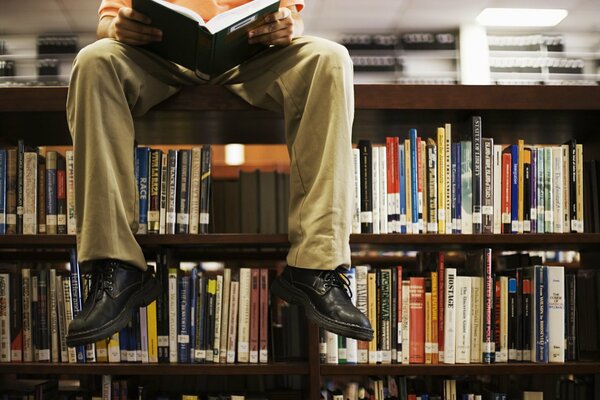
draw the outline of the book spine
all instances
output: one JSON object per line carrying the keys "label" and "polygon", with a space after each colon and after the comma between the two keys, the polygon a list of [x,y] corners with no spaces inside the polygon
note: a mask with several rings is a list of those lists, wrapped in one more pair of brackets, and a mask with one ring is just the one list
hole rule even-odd
{"label": "book spine", "polygon": [[[367,316],[370,322],[374,332],[374,339],[369,342],[368,347],[368,360],[369,364],[376,364],[378,361],[378,340],[377,340],[379,333],[377,330],[378,324],[376,291],[377,293],[376,272],[369,272],[367,275],[367,293],[368,309]],[[328,344],[328,355],[329,353],[329,342]]]}
{"label": "book spine", "polygon": [[160,231],[160,214],[161,180],[162,150],[156,149],[150,149],[150,165],[149,184],[148,207],[148,216],[147,220],[148,224],[148,233],[158,234]]}
{"label": "book spine", "polygon": [[444,340],[445,312],[445,264],[444,266],[445,256],[443,252],[439,252],[437,262],[438,290],[438,331],[437,335],[438,339],[438,354],[439,362],[444,363],[444,346],[445,348]]}
{"label": "book spine", "polygon": [[48,151],[46,157],[46,230],[48,234],[57,234],[57,191],[56,193],[57,185],[57,153],[54,151]]}
{"label": "book spine", "polygon": [[[229,316],[229,312],[231,276],[231,268],[224,268],[223,272],[222,295],[220,335],[219,344],[220,344],[219,353],[219,360],[214,360],[215,362],[226,363],[227,357],[227,340]],[[263,316],[261,313],[261,325]],[[263,317],[268,318],[267,313]],[[264,271],[268,273],[265,269]]]}
{"label": "book spine", "polygon": [[508,276],[499,276],[500,290],[500,357],[499,361],[504,362],[508,362]]}
{"label": "book spine", "polygon": [[548,305],[547,301],[548,297],[548,280],[547,267],[543,266],[535,266],[535,288],[534,286],[535,297],[535,362],[548,362]]}
{"label": "book spine", "polygon": [[470,330],[470,355],[469,359],[471,363],[482,363],[482,352],[481,348],[483,331],[482,327],[483,315],[483,278],[479,276],[474,276],[470,277],[471,281],[471,301],[470,308],[471,317]]}
{"label": "book spine", "polygon": [[446,148],[445,129],[441,127],[437,127],[437,144],[438,148],[437,161],[437,167],[438,175],[437,188],[438,202],[437,207],[438,213],[437,217],[438,223],[438,232],[442,234],[451,233],[446,231],[446,191],[447,193],[446,184],[447,180],[446,167]]}
{"label": "book spine", "polygon": [[545,158],[544,156],[545,152],[543,148],[537,146],[536,163],[536,178],[535,178],[537,187],[536,190],[537,200],[536,198],[537,210],[537,233],[545,233],[545,181],[544,177],[545,171]]}
{"label": "book spine", "polygon": [[530,208],[531,230],[532,233],[538,233],[537,216],[537,147],[532,145],[531,152],[531,159],[529,180]]}
{"label": "book spine", "polygon": [[169,313],[168,317],[169,325],[168,337],[169,361],[171,363],[176,363],[178,360],[178,309],[179,302],[178,295],[178,268],[168,267],[168,307]]}
{"label": "book spine", "polygon": [[439,301],[438,282],[438,278],[437,271],[433,271],[430,273],[431,289],[431,340],[430,344],[431,360],[432,364],[439,364],[439,348],[438,344],[439,340],[438,331],[439,327],[438,316]]}
{"label": "book spine", "polygon": [[24,160],[23,185],[23,197],[22,234],[37,234],[37,157],[37,153],[25,151],[23,155]]}
{"label": "book spine", "polygon": [[431,323],[432,313],[432,283],[430,277],[426,277],[424,287],[424,332],[424,360],[425,364],[432,364],[432,327]]}
{"label": "book spine", "polygon": [[482,137],[481,116],[475,116],[471,118],[472,140],[472,163],[473,167],[472,180],[472,218],[473,222],[472,229],[473,234],[482,233],[482,180],[483,176],[482,165]]}
{"label": "book spine", "polygon": [[178,187],[177,188],[178,165],[178,154],[177,150],[168,150],[167,182],[166,215],[166,225],[165,234],[175,234],[176,230],[177,203],[176,203]]}
{"label": "book spine", "polygon": [[157,314],[157,300],[155,300],[146,307],[147,335],[147,340],[148,362],[151,363],[158,363],[158,337]]}
{"label": "book spine", "polygon": [[395,213],[397,212],[399,201],[399,173],[400,171],[398,151],[398,137],[386,137],[386,149],[387,167],[386,186],[388,217],[388,232],[393,233],[400,232],[400,215]]}
{"label": "book spine", "polygon": [[[46,164],[45,149],[41,146],[39,149],[40,153],[37,158],[37,192],[36,190],[37,198],[37,204],[36,208],[37,212],[37,233],[42,234],[47,234],[46,217]],[[42,155],[42,150],[45,154]]]}
{"label": "book spine", "polygon": [[[75,249],[70,249],[70,281],[71,297],[72,317],[75,318],[81,312],[83,303],[82,293],[81,276]],[[85,363],[86,359],[85,346],[81,345],[82,346],[76,346],[76,355],[78,363]]]}
{"label": "book spine", "polygon": [[194,147],[191,151],[190,184],[189,204],[189,234],[199,234],[199,223],[200,201],[200,184],[201,162],[202,152],[200,147]]}
{"label": "book spine", "polygon": [[[359,311],[365,315],[368,315],[368,267],[363,265],[355,267],[356,273],[356,306]],[[364,364],[368,363],[368,342],[364,341],[358,341],[357,346],[357,362],[360,364]]]}
{"label": "book spine", "polygon": [[[379,194],[380,192],[379,201],[379,207],[380,213],[379,224],[380,233],[386,234],[391,232],[388,223],[388,210],[387,187],[387,172],[389,168],[395,168],[392,166],[388,167],[387,156],[387,148],[384,146],[379,146]],[[398,215],[398,208],[396,208],[393,215]],[[396,180],[398,170],[396,165]],[[397,207],[397,200],[393,207]],[[398,191],[396,191],[396,199],[397,199]],[[397,153],[396,155],[396,161],[397,159]]]}
{"label": "book spine", "polygon": [[372,166],[371,167],[372,191],[372,197],[371,201],[372,207],[373,231],[372,233],[377,234],[381,233],[380,230],[380,184],[379,161],[379,146],[373,146],[371,150],[372,154],[371,155]]}
{"label": "book spine", "polygon": [[[584,232],[584,210],[583,177],[583,144],[576,144],[576,166],[577,182],[576,186],[577,220],[577,232],[582,233]],[[10,158],[10,152],[9,154],[9,160]]]}
{"label": "book spine", "polygon": [[10,278],[8,273],[0,273],[0,362],[11,362],[11,328],[10,324],[11,320],[10,316],[12,311],[10,305]]}
{"label": "book spine", "polygon": [[517,339],[520,334],[518,327],[517,298],[518,289],[517,288],[517,279],[512,277],[508,278],[508,361],[518,361],[517,353],[519,348],[518,339]]}
{"label": "book spine", "polygon": [[544,147],[544,194],[545,216],[544,220],[545,230],[546,233],[553,233],[554,225],[554,214],[553,210],[554,204],[554,199],[552,183],[553,183],[553,166],[552,147]]}
{"label": "book spine", "polygon": [[10,324],[11,328],[11,362],[23,362],[23,325],[22,302],[22,276],[21,271],[17,270],[10,273],[10,304],[11,312],[10,314],[11,320]]}
{"label": "book spine", "polygon": [[[73,313],[72,294],[70,277],[64,277],[62,281],[63,286],[62,289],[64,302],[65,314],[66,326],[68,327],[69,323],[73,320]],[[74,347],[67,347],[68,363],[76,363],[79,361],[77,359],[78,353],[77,349]]]}
{"label": "book spine", "polygon": [[578,232],[577,198],[577,144],[575,139],[572,139],[567,142],[568,150],[568,175],[569,197],[569,204],[570,232],[574,233]]}
{"label": "book spine", "polygon": [[67,234],[67,210],[66,195],[67,197],[66,188],[67,183],[66,172],[66,163],[65,159],[62,155],[58,155],[57,162],[56,178],[57,180],[56,186],[57,208],[57,234]]}
{"label": "book spine", "polygon": [[438,233],[438,179],[437,175],[438,171],[438,154],[437,156],[438,147],[433,139],[428,139],[426,147],[427,151],[427,197],[428,205],[427,209],[428,213],[427,224],[427,231],[430,233]]}
{"label": "book spine", "polygon": [[190,356],[190,334],[189,330],[190,326],[190,276],[182,274],[177,277],[177,295],[178,299],[177,304],[177,362],[182,363],[189,363],[190,361],[189,354]]}
{"label": "book spine", "polygon": [[372,194],[372,149],[370,141],[366,140],[362,140],[357,144],[360,151],[360,184],[361,190],[360,194],[361,206],[361,213],[360,217],[361,225],[361,233],[373,233],[373,217]]}
{"label": "book spine", "polygon": [[473,183],[472,164],[472,144],[469,140],[460,142],[461,156],[460,171],[461,169],[461,178],[460,182],[461,188],[461,220],[462,222],[461,233],[465,234],[469,234],[473,233],[473,209],[472,205],[473,197],[472,187]]}
{"label": "book spine", "polygon": [[210,202],[211,196],[210,196],[212,184],[212,147],[209,145],[202,145],[201,164],[201,168],[200,199],[199,226],[199,233],[208,233],[210,218]]}
{"label": "book spine", "polygon": [[169,175],[169,155],[168,151],[167,154],[163,154],[161,158],[160,181],[160,190],[159,213],[159,234],[165,234],[167,225],[167,201],[169,197],[169,187],[168,183]]}
{"label": "book spine", "polygon": [[[347,338],[346,342],[347,350],[347,364],[358,364],[358,341],[355,339]],[[356,268],[351,268],[344,274],[348,280],[350,290],[353,294],[351,300],[353,305],[356,306],[356,296],[355,294],[357,290],[356,277]]]}
{"label": "book spine", "polygon": [[410,234],[413,233],[413,225],[412,221],[413,217],[412,210],[412,161],[412,157],[410,143],[410,139],[405,139],[404,144],[404,153],[405,175],[405,190],[406,212],[406,233]]}
{"label": "book spine", "polygon": [[17,229],[16,231],[17,220],[16,216],[17,214],[17,149],[7,149],[6,181],[6,234],[17,234]]}
{"label": "book spine", "polygon": [[148,234],[148,211],[149,171],[149,165],[150,149],[147,147],[137,147],[135,153],[135,171],[138,193],[138,227],[137,234]]}
{"label": "book spine", "polygon": [[[148,336],[148,323],[147,306],[141,306],[137,311],[139,316],[138,320],[139,324],[136,328],[138,332],[139,339],[139,343],[138,347],[140,350],[140,356],[137,361],[145,364],[149,363]],[[98,349],[96,345],[96,352]]]}
{"label": "book spine", "polygon": [[407,233],[406,222],[407,224],[407,210],[406,187],[406,173],[405,150],[404,145],[397,140],[397,145],[398,171],[398,189],[399,193],[398,206],[398,217],[397,228],[399,233]]}
{"label": "book spine", "polygon": [[325,339],[327,351],[326,356],[326,364],[339,364],[339,346],[338,344],[339,340],[338,335],[329,331],[325,331]]}
{"label": "book spine", "polygon": [[444,327],[444,363],[449,364],[455,364],[456,360],[455,344],[456,344],[456,268],[445,268],[445,294]]}
{"label": "book spine", "polygon": [[17,149],[17,179],[16,202],[16,234],[23,234],[23,224],[24,202],[24,159],[25,145],[23,140],[18,140]]}
{"label": "book spine", "polygon": [[519,149],[518,145],[510,145],[511,157],[511,228],[510,233],[519,233],[519,166],[522,161],[519,157]]}
{"label": "book spine", "polygon": [[456,305],[456,331],[455,360],[457,364],[470,363],[471,341],[470,335],[471,317],[471,277],[465,276],[457,276],[455,281]]}
{"label": "book spine", "polygon": [[570,212],[571,205],[570,196],[570,175],[569,152],[569,146],[565,144],[561,145],[562,151],[562,185],[563,193],[562,197],[563,201],[562,205],[563,217],[563,233],[571,233]]}
{"label": "book spine", "polygon": [[494,334],[493,330],[494,322],[494,317],[493,313],[494,307],[494,284],[492,270],[492,258],[491,249],[487,248],[483,250],[483,324],[482,362],[486,363],[493,363],[495,359]]}
{"label": "book spine", "polygon": [[445,197],[446,197],[445,215],[446,217],[446,233],[452,233],[452,227],[452,186],[454,179],[454,177],[451,170],[452,166],[452,153],[451,130],[451,124],[446,123],[444,127],[445,135],[445,153],[446,183],[445,187],[446,193]]}
{"label": "book spine", "polygon": [[548,286],[547,295],[547,300],[548,316],[547,320],[548,328],[548,361],[562,363],[565,361],[565,282],[564,267],[560,266],[547,266],[547,273]]}
{"label": "book spine", "polygon": [[47,297],[48,301],[49,327],[50,346],[51,356],[50,360],[54,363],[59,362],[60,358],[59,335],[57,307],[57,298],[56,291],[57,293],[56,280],[56,270],[52,268],[48,270],[48,293]]}
{"label": "book spine", "polygon": [[398,265],[395,269],[396,276],[395,279],[395,292],[394,296],[396,299],[396,308],[391,311],[396,313],[396,357],[396,363],[402,363],[403,345],[402,337],[403,333],[402,316],[402,285],[403,267]]}
{"label": "book spine", "polygon": [[259,289],[260,285],[259,276],[259,270],[256,268],[251,268],[251,278],[250,285],[251,283],[250,302],[250,320],[249,343],[249,363],[258,363],[259,349],[259,319],[260,315],[259,298],[260,294]]}
{"label": "book spine", "polygon": [[517,174],[518,178],[517,186],[518,184],[518,205],[517,209],[518,215],[518,233],[523,233],[524,209],[524,145],[524,141],[520,139],[517,142],[518,160],[518,164],[517,166],[518,170]]}
{"label": "book spine", "polygon": [[6,201],[7,197],[7,151],[4,149],[0,149],[0,234],[6,234],[7,228],[7,217],[6,219],[7,203]]}
{"label": "book spine", "polygon": [[[416,234],[419,233],[419,220],[422,221],[422,198],[419,202],[419,176],[418,171],[419,167],[418,158],[419,142],[416,129],[410,129],[409,133],[410,149],[411,190],[412,221],[412,233]],[[420,211],[421,215],[418,215]]]}
{"label": "book spine", "polygon": [[382,358],[381,363],[386,364],[391,364],[391,349],[392,345],[391,340],[391,269],[380,269],[381,275],[381,312],[378,316],[381,322],[381,331],[382,345],[381,343]]}
{"label": "book spine", "polygon": [[74,165],[74,152],[71,150],[67,150],[65,154],[66,172],[65,170],[66,178],[66,213],[67,234],[74,235],[76,234],[75,200]]}
{"label": "book spine", "polygon": [[198,267],[193,267],[190,273],[189,306],[189,355],[190,363],[195,363],[195,359],[196,349],[198,345],[198,341],[196,325],[199,322],[197,314],[198,304],[198,278],[200,273]]}
{"label": "book spine", "polygon": [[360,149],[354,148],[352,151],[353,158],[354,184],[353,210],[352,223],[352,234],[361,234],[361,224],[360,220],[361,212],[361,182],[360,153]]}
{"label": "book spine", "polygon": [[482,217],[482,233],[494,233],[494,180],[493,182],[494,175],[493,152],[494,146],[492,138],[483,138],[482,141],[483,152],[482,157],[482,205],[481,209]]}
{"label": "book spine", "polygon": [[250,312],[251,302],[250,298],[251,294],[251,272],[250,268],[241,268],[239,272],[240,276],[239,310],[238,313],[238,329],[237,356],[238,363],[249,363],[249,349],[250,327]]}
{"label": "book spine", "polygon": [[409,364],[410,360],[410,291],[410,279],[404,279],[401,284],[402,296],[402,307],[401,311],[402,325],[402,364]]}
{"label": "book spine", "polygon": [[[259,322],[259,364],[268,363],[269,355],[268,347],[269,349],[268,336],[269,328],[268,324],[269,318],[268,311],[269,313],[269,270],[264,268],[260,270],[260,287],[259,292],[260,296],[259,303],[260,311]],[[354,278],[354,289],[353,293],[356,293],[356,281]],[[353,302],[356,302],[356,296],[353,297]],[[226,315],[226,308],[224,307],[224,315]],[[225,306],[225,296],[224,298],[224,304]]]}
{"label": "book spine", "polygon": [[563,168],[562,149],[559,145],[552,147],[552,183],[551,181],[553,196],[552,204],[553,208],[553,218],[554,224],[553,229],[554,233],[563,233],[563,222],[564,218],[563,213]]}
{"label": "book spine", "polygon": [[531,216],[530,209],[531,211],[530,198],[531,172],[531,154],[532,156],[531,148],[525,147],[522,153],[523,157],[523,196],[522,200],[523,204],[522,206],[523,210],[523,233],[531,233]]}
{"label": "book spine", "polygon": [[461,233],[462,227],[462,222],[461,217],[462,213],[461,200],[462,193],[461,192],[461,167],[460,169],[461,160],[460,143],[453,143],[452,146],[451,172],[452,180],[452,192],[451,196],[452,200],[452,233],[455,234]]}
{"label": "book spine", "polygon": [[208,288],[209,278],[201,275],[197,275],[196,286],[196,298],[195,327],[196,331],[194,335],[195,339],[194,360],[197,363],[202,363],[207,362],[207,354],[208,348],[207,344],[208,308]]}
{"label": "book spine", "polygon": [[60,362],[65,363],[69,363],[68,355],[68,351],[66,343],[67,329],[67,324],[65,312],[65,307],[63,289],[63,276],[56,276],[55,280],[56,294],[55,292],[56,299],[57,311],[58,331],[60,358]]}
{"label": "book spine", "polygon": [[533,315],[532,283],[532,276],[529,269],[520,269],[521,283],[520,288],[522,295],[522,321],[523,319],[522,328],[522,361],[532,361],[532,340],[533,332],[532,327],[534,322]]}
{"label": "book spine", "polygon": [[175,232],[178,234],[187,234],[189,230],[189,224],[190,220],[189,207],[191,155],[191,150],[179,150],[178,153],[177,178],[176,203],[176,213]]}
{"label": "book spine", "polygon": [[419,233],[427,233],[428,207],[427,184],[427,178],[426,161],[427,155],[426,146],[426,142],[422,137],[417,137],[417,142],[418,178],[418,190],[419,212]]}
{"label": "book spine", "polygon": [[577,290],[575,274],[565,274],[565,317],[566,321],[565,328],[566,333],[565,350],[565,359],[568,361],[573,361],[577,359],[577,347],[578,343],[577,338]]}
{"label": "book spine", "polygon": [[229,314],[227,348],[227,363],[234,363],[236,358],[237,329],[238,314],[239,298],[239,282],[232,279],[231,283]]}
{"label": "book spine", "polygon": [[503,362],[501,352],[501,310],[502,306],[501,297],[501,286],[500,277],[494,277],[494,304],[493,313],[494,325],[493,323],[494,347],[495,351],[494,356],[494,362]]}

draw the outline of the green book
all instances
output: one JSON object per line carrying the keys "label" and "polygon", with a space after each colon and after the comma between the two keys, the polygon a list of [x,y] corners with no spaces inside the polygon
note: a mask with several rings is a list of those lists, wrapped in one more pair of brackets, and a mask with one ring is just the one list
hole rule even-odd
{"label": "green book", "polygon": [[162,0],[133,0],[133,8],[150,18],[153,26],[162,30],[163,34],[162,41],[149,44],[144,47],[169,60],[195,71],[200,78],[207,79],[224,72],[238,65],[269,46],[261,44],[248,44],[248,31],[261,24],[265,16],[279,10],[279,0],[255,0],[222,13],[205,22],[200,15],[190,9]]}

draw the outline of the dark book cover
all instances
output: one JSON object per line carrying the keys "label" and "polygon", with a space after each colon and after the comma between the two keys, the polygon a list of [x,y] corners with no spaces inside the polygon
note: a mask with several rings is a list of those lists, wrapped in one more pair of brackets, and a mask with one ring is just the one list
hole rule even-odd
{"label": "dark book cover", "polygon": [[157,253],[156,258],[156,277],[158,281],[163,289],[156,302],[157,323],[158,357],[159,363],[169,363],[169,321],[168,298],[168,291],[163,288],[168,288],[167,251],[161,248]]}
{"label": "dark book cover", "polygon": [[532,336],[533,312],[532,292],[533,276],[531,268],[520,268],[518,274],[520,279],[519,286],[522,302],[522,343],[521,347],[522,355],[522,360],[527,362],[531,361],[533,346]]}
{"label": "dark book cover", "polygon": [[66,185],[66,162],[65,157],[59,154],[57,158],[56,181],[57,217],[57,234],[67,234],[67,220]]}
{"label": "dark book cover", "polygon": [[565,273],[565,320],[566,346],[565,357],[566,361],[573,361],[577,360],[577,321],[578,317],[577,312],[577,296],[576,275],[572,273]]}
{"label": "dark book cover", "polygon": [[16,234],[17,232],[16,226],[17,202],[17,149],[13,148],[7,150],[6,184],[6,234]]}
{"label": "dark book cover", "polygon": [[461,204],[461,173],[460,169],[461,161],[460,143],[452,143],[451,148],[451,173],[452,177],[451,190],[452,207],[451,205],[452,221],[452,233],[455,234],[461,233],[461,227],[462,223],[461,218],[462,213]]}
{"label": "dark book cover", "polygon": [[273,171],[261,171],[259,174],[259,216],[260,214],[259,229],[259,233],[277,233],[277,181],[277,172]]}
{"label": "dark book cover", "polygon": [[150,173],[149,178],[148,209],[148,233],[153,233],[158,234],[160,229],[160,219],[161,171],[163,152],[159,149],[150,149]]}
{"label": "dark book cover", "polygon": [[[238,65],[268,47],[261,44],[248,44],[248,31],[260,25],[266,15],[279,10],[279,0],[253,1],[258,4],[239,6],[234,10],[239,16],[218,27],[214,26],[218,21],[214,18],[206,25],[199,15],[192,16],[191,9],[185,14],[174,10],[162,3],[151,0],[134,0],[132,5],[134,9],[146,15],[152,19],[152,25],[163,31],[162,41],[153,43],[145,46],[150,50],[169,60],[193,70],[201,78],[206,79],[224,72]],[[227,18],[227,12],[220,15],[220,19]]]}
{"label": "dark book cover", "polygon": [[[16,210],[16,234],[23,234],[23,226],[24,194],[24,159],[25,145],[23,140],[18,140],[17,151],[17,179],[16,202],[17,207]],[[65,230],[66,232],[66,225]]]}
{"label": "dark book cover", "polygon": [[373,216],[372,212],[373,208],[372,201],[372,148],[369,140],[359,140],[358,145],[360,156],[360,170],[359,174],[360,178],[360,183],[361,197],[360,195],[361,204],[360,208],[361,212],[361,233],[373,233]]}
{"label": "dark book cover", "polygon": [[0,234],[6,234],[6,196],[7,186],[6,182],[7,174],[7,151],[4,149],[0,149]]}
{"label": "dark book cover", "polygon": [[481,209],[482,215],[482,232],[490,234],[493,233],[494,223],[494,191],[493,154],[494,142],[492,138],[482,138],[482,205]]}
{"label": "dark book cover", "polygon": [[190,336],[190,276],[186,274],[180,274],[178,277],[178,299],[179,297],[178,307],[178,363],[190,363],[190,344],[189,340]]}
{"label": "dark book cover", "polygon": [[259,348],[260,306],[260,272],[258,268],[251,268],[251,275],[250,310],[250,320],[249,343],[249,363],[258,363]]}
{"label": "dark book cover", "polygon": [[210,145],[203,145],[201,152],[201,169],[200,196],[199,227],[198,232],[201,234],[209,232],[210,212],[211,214],[210,206],[211,202],[213,177],[212,176],[212,149]]}
{"label": "dark book cover", "polygon": [[11,312],[10,316],[11,336],[11,362],[19,362],[23,361],[23,323],[22,300],[22,277],[20,267],[18,265],[10,271],[10,306]]}
{"label": "dark book cover", "polygon": [[196,318],[195,328],[196,330],[196,350],[194,360],[197,363],[205,363],[208,349],[207,340],[207,302],[207,292],[208,278],[203,276],[198,276],[197,280]]}
{"label": "dark book cover", "polygon": [[260,210],[259,205],[259,170],[255,170],[250,172],[240,171],[239,175],[240,191],[239,189],[240,203],[240,223],[241,233],[259,233]]}
{"label": "dark book cover", "polygon": [[[71,291],[73,315],[73,319],[81,312],[83,304],[80,267],[77,258],[76,250],[71,248],[69,252],[70,256],[70,275]],[[78,363],[86,363],[86,358],[85,345],[76,346],[77,358]]]}
{"label": "dark book cover", "polygon": [[46,230],[47,234],[57,234],[57,159],[58,153],[54,151],[48,151],[46,155],[46,181],[45,179],[46,187],[45,189],[46,195],[45,207],[46,211]]}
{"label": "dark book cover", "polygon": [[213,356],[214,340],[215,317],[216,307],[217,283],[216,277],[209,277],[206,282],[206,302],[205,325],[204,335],[206,348],[206,362],[210,363],[214,362]]}
{"label": "dark book cover", "polygon": [[135,167],[134,169],[137,183],[138,197],[138,227],[137,234],[148,234],[148,214],[149,192],[149,176],[150,154],[150,147],[139,147],[135,149]]}
{"label": "dark book cover", "polygon": [[180,234],[187,234],[189,230],[190,214],[190,206],[191,162],[191,150],[187,149],[185,150],[178,150],[177,182],[176,199],[176,212],[175,233]]}
{"label": "dark book cover", "polygon": [[37,220],[38,234],[47,234],[46,215],[46,206],[45,208],[46,200],[46,157],[38,154],[37,177]]}
{"label": "dark book cover", "polygon": [[[576,318],[578,337],[577,349],[578,355],[578,360],[583,361],[599,360],[600,354],[600,317],[597,310],[600,306],[600,275],[597,270],[591,269],[578,269],[576,279],[576,313],[579,315],[585,315],[585,318]],[[593,312],[590,312],[590,307],[594,308]]]}
{"label": "dark book cover", "polygon": [[530,147],[525,147],[523,151],[523,196],[523,232],[527,233],[531,232],[531,182],[532,176],[531,172],[532,152]]}
{"label": "dark book cover", "polygon": [[475,234],[482,233],[482,167],[482,124],[480,115],[471,117],[472,149],[472,161],[473,165],[472,169],[473,173],[472,180],[472,203],[473,233]]}
{"label": "dark book cover", "polygon": [[167,190],[166,199],[166,225],[165,234],[176,234],[177,197],[178,188],[177,184],[178,170],[178,150],[169,150],[167,155],[168,159],[167,163],[166,192]]}
{"label": "dark book cover", "polygon": [[241,225],[242,213],[242,205],[241,201],[242,197],[240,193],[241,187],[241,180],[229,180],[225,182],[225,188],[224,207],[226,211],[225,214],[225,233],[241,233],[242,231]]}
{"label": "dark book cover", "polygon": [[38,272],[38,310],[37,315],[38,331],[38,348],[37,350],[39,362],[50,362],[50,334],[48,308],[48,270],[44,268]]}
{"label": "dark book cover", "polygon": [[520,334],[518,327],[518,319],[517,290],[518,292],[517,283],[517,279],[514,277],[509,277],[508,282],[508,354],[508,361],[518,361],[517,353],[518,345],[518,338]]}
{"label": "dark book cover", "polygon": [[37,362],[39,361],[39,353],[38,351],[40,346],[39,341],[39,278],[39,272],[35,270],[31,270],[30,280],[31,284],[30,294],[31,304],[30,313],[31,316],[30,321],[31,345],[32,361]]}

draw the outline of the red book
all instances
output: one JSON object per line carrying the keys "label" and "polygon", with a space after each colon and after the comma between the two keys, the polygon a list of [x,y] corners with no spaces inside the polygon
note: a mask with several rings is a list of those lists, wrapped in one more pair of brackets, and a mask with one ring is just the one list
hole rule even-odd
{"label": "red book", "polygon": [[388,215],[392,215],[392,219],[388,219],[388,232],[393,233],[400,233],[399,198],[399,178],[398,174],[399,168],[398,151],[399,141],[398,137],[386,137],[386,141],[387,185],[387,197]]}
{"label": "red book", "polygon": [[258,363],[259,333],[259,280],[260,273],[258,268],[251,268],[251,283],[250,306],[250,322],[249,351],[250,349],[249,358],[249,363]]}
{"label": "red book", "polygon": [[511,154],[507,152],[502,154],[502,179],[501,188],[502,194],[501,199],[502,233],[512,233],[511,222]]}
{"label": "red book", "polygon": [[425,362],[425,277],[410,277],[409,317],[410,321],[409,327],[410,349],[409,362],[417,364]]}
{"label": "red book", "polygon": [[269,301],[268,297],[269,293],[268,282],[268,276],[269,270],[264,268],[260,270],[260,299],[259,303],[260,309],[260,315],[259,320],[260,324],[259,333],[259,363],[268,363],[268,309]]}
{"label": "red book", "polygon": [[444,254],[443,252],[438,252],[438,273],[437,275],[438,281],[438,346],[439,362],[443,362],[444,344],[444,313],[445,309],[444,304],[445,294],[444,290],[445,286],[445,277]]}

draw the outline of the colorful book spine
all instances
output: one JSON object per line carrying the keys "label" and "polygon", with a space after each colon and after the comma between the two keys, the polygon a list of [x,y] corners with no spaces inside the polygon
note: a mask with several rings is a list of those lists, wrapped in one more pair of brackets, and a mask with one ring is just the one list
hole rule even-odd
{"label": "colorful book spine", "polygon": [[482,135],[481,116],[473,116],[471,119],[472,143],[472,233],[478,234],[483,232],[482,219],[482,196],[483,188],[482,184],[483,180],[483,167],[482,158],[483,154],[482,149]]}
{"label": "colorful book spine", "polygon": [[531,233],[531,197],[530,193],[531,183],[531,161],[532,153],[531,148],[527,146],[522,150],[523,161],[522,165],[523,171],[523,195],[522,199],[523,217],[523,233]]}
{"label": "colorful book spine", "polygon": [[437,161],[438,163],[438,147],[436,143],[433,139],[427,139],[426,150],[427,148],[427,195],[428,207],[427,230],[428,233],[438,233],[438,168]]}
{"label": "colorful book spine", "polygon": [[400,173],[399,158],[399,141],[398,137],[386,137],[386,144],[387,172],[386,187],[388,217],[388,229],[390,233],[400,232],[400,227],[401,225],[400,218],[399,192],[400,182],[399,171]]}
{"label": "colorful book spine", "polygon": [[[411,217],[412,225],[412,233],[416,234],[419,233],[419,211],[422,211],[422,203],[419,202],[418,175],[418,150],[417,129],[410,129],[409,133],[410,153],[410,159],[411,201],[412,213]],[[422,221],[422,214],[421,219]]]}
{"label": "colorful book spine", "polygon": [[148,211],[149,171],[150,147],[137,147],[135,153],[135,173],[138,191],[138,199],[139,203],[138,208],[138,227],[137,234],[148,234]]}
{"label": "colorful book spine", "polygon": [[519,187],[519,167],[521,160],[520,161],[519,146],[517,145],[510,145],[511,157],[511,229],[510,233],[519,233]]}
{"label": "colorful book spine", "polygon": [[[259,304],[260,308],[259,325],[259,364],[268,363],[269,355],[269,345],[268,341],[269,325],[269,270],[264,268],[260,269],[260,277]],[[225,304],[228,297],[225,296],[225,292],[224,290],[223,307],[223,316],[227,315],[227,308]],[[354,289],[352,293],[356,293],[356,282],[355,275],[352,274],[353,278],[351,281],[351,289]],[[354,339],[354,363],[356,363],[356,342]],[[353,302],[356,303],[356,296],[353,296]],[[227,319],[222,316],[223,321]]]}
{"label": "colorful book spine", "polygon": [[530,173],[529,182],[530,180],[529,189],[530,209],[531,231],[533,233],[538,233],[537,214],[537,153],[538,151],[536,146],[531,147],[531,156]]}
{"label": "colorful book spine", "polygon": [[413,230],[412,195],[412,162],[411,158],[412,158],[411,152],[410,139],[405,139],[404,144],[405,173],[405,179],[406,187],[405,191],[406,207],[406,230],[408,234],[412,234]]}
{"label": "colorful book spine", "polygon": [[[576,165],[577,183],[576,187],[577,219],[577,232],[582,233],[584,232],[584,210],[583,177],[583,144],[576,144]],[[9,154],[9,161],[10,159],[10,152]],[[9,222],[9,228],[10,226],[10,220]]]}
{"label": "colorful book spine", "polygon": [[65,151],[66,175],[66,214],[67,234],[72,235],[76,235],[76,226],[75,203],[75,190],[74,152],[70,150]]}
{"label": "colorful book spine", "polygon": [[407,233],[407,211],[406,186],[407,182],[405,157],[406,155],[404,146],[399,144],[398,149],[399,183],[399,233]]}
{"label": "colorful book spine", "polygon": [[446,191],[447,193],[446,184],[447,180],[446,169],[446,144],[445,129],[442,127],[437,127],[437,168],[438,172],[437,189],[438,202],[437,207],[438,213],[437,217],[438,225],[438,232],[442,234],[449,233],[451,232],[446,232]]}
{"label": "colorful book spine", "polygon": [[462,222],[461,217],[462,213],[461,202],[461,175],[460,166],[461,162],[460,143],[453,143],[452,146],[451,171],[452,181],[451,187],[452,213],[452,233],[455,234],[461,233],[462,227]]}
{"label": "colorful book spine", "polygon": [[494,283],[492,269],[492,258],[491,249],[487,248],[483,250],[483,324],[482,362],[486,363],[493,363],[495,359],[494,323],[494,317],[493,313],[494,307]]}
{"label": "colorful book spine", "polygon": [[178,275],[177,284],[178,299],[177,310],[177,362],[182,363],[190,363],[190,289],[190,276],[185,274]]}
{"label": "colorful book spine", "polygon": [[57,234],[67,234],[67,190],[66,163],[65,159],[62,155],[58,155],[57,159],[56,180],[57,180],[56,187],[57,209]]}
{"label": "colorful book spine", "polygon": [[494,233],[494,172],[493,155],[494,143],[492,138],[482,138],[482,198],[481,212],[482,216],[482,233],[490,233]]}
{"label": "colorful book spine", "polygon": [[148,215],[147,219],[148,225],[148,233],[158,234],[160,231],[160,203],[161,189],[161,169],[163,153],[161,149],[150,149],[150,166],[149,183],[148,206]]}
{"label": "colorful book spine", "polygon": [[494,206],[493,213],[493,233],[498,234],[502,233],[502,156],[502,145],[493,145],[493,202]]}
{"label": "colorful book spine", "polygon": [[524,180],[524,142],[521,138],[517,141],[518,161],[518,170],[517,174],[518,180],[517,185],[518,194],[517,201],[518,205],[517,209],[518,215],[518,233],[523,233],[524,211],[524,187],[525,189]]}

